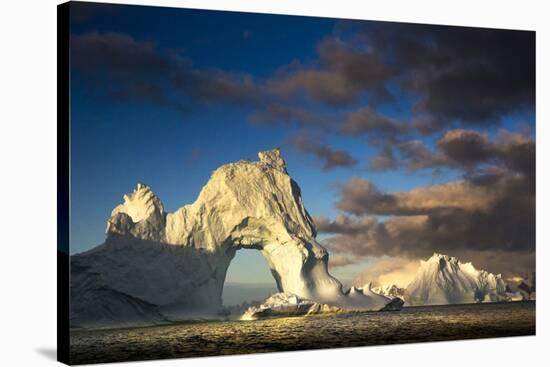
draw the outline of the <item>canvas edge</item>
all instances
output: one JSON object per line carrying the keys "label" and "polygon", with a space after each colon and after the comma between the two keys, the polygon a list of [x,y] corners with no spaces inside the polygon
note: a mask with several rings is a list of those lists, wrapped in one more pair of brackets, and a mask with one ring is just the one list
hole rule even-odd
{"label": "canvas edge", "polygon": [[57,361],[70,365],[70,340],[69,335],[70,301],[69,295],[70,289],[70,276],[69,272],[70,266],[69,247],[70,235],[69,230],[70,206],[70,142],[69,138],[70,110],[70,71],[69,67],[70,3],[57,4]]}

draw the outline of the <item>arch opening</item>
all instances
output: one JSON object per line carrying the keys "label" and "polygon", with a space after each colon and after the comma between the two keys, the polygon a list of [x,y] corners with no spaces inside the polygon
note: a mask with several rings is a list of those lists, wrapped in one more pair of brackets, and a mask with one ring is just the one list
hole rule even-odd
{"label": "arch opening", "polygon": [[274,275],[270,270],[267,260],[259,249],[252,247],[242,247],[236,251],[234,258],[230,262],[226,275],[222,293],[222,302],[224,307],[229,307],[240,306],[244,304],[250,304],[254,302],[260,302],[272,294],[278,292],[278,286]]}

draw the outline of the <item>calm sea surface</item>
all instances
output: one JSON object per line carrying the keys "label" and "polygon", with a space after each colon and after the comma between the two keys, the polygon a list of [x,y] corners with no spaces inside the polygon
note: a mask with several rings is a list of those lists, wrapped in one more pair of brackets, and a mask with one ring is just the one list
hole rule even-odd
{"label": "calm sea surface", "polygon": [[535,335],[535,302],[512,302],[514,303],[437,306],[406,308],[398,312],[376,312],[353,314],[283,318],[255,321],[221,321],[126,329],[86,331],[72,331],[71,336],[71,362],[75,364],[132,360],[174,358],[315,349],[418,342],[529,335]]}

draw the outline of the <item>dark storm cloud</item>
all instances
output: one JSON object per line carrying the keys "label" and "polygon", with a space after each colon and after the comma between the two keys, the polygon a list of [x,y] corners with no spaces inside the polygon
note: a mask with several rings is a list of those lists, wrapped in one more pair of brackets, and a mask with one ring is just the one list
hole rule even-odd
{"label": "dark storm cloud", "polygon": [[312,112],[299,107],[286,106],[286,105],[278,103],[273,103],[268,105],[265,109],[255,112],[250,119],[254,123],[263,124],[267,124],[280,122],[287,123],[294,123],[303,126],[323,128],[324,127],[329,128],[330,123],[325,116],[318,114]]}
{"label": "dark storm cloud", "polygon": [[409,140],[397,144],[397,149],[399,150],[401,157],[401,164],[405,166],[410,171],[414,171],[429,168],[435,168],[447,165],[444,158],[440,153],[431,151],[421,140]]}
{"label": "dark storm cloud", "polygon": [[108,69],[110,73],[125,73],[130,74],[146,72],[156,73],[163,72],[169,72],[173,67],[171,63],[166,59],[160,56],[153,43],[145,41],[138,41],[128,35],[120,33],[108,32],[101,33],[97,32],[89,32],[91,33],[77,34],[72,36],[71,41],[71,50],[72,62],[79,67],[87,71]]}
{"label": "dark storm cloud", "polygon": [[411,125],[419,134],[424,136],[433,134],[439,132],[445,128],[449,121],[440,120],[442,119],[437,119],[433,116],[425,114],[420,114],[413,117],[411,121]]}
{"label": "dark storm cloud", "polygon": [[[352,136],[383,134],[394,138],[410,132],[412,127],[422,134],[430,134],[456,124],[498,124],[502,117],[511,113],[534,110],[535,87],[534,32],[528,32],[390,23],[353,23],[350,34],[326,37],[317,44],[317,60],[306,65],[299,62],[282,67],[280,71],[262,80],[256,80],[249,74],[194,68],[190,59],[173,50],[157,48],[153,42],[136,39],[126,34],[110,32],[94,32],[72,35],[72,55],[75,66],[92,75],[91,81],[103,75],[102,83],[114,96],[147,99],[157,103],[193,106],[191,102],[226,103],[256,107],[256,114],[250,118],[265,123],[281,121],[304,123],[326,129],[326,122],[308,110],[295,106],[286,111],[277,106],[288,106],[288,101],[298,102],[302,96],[320,105],[333,106],[349,106],[366,97],[369,105],[354,111],[343,112],[341,117],[331,123],[335,131]],[[374,109],[378,104],[396,101],[396,89],[387,87],[390,83],[415,100],[412,117],[409,124],[387,118]],[[260,103],[271,107],[261,111],[257,108]]]}
{"label": "dark storm cloud", "polygon": [[369,160],[368,167],[371,170],[376,171],[380,171],[391,170],[399,167],[399,163],[398,159],[394,156],[393,149],[390,145],[386,144],[382,149],[379,154],[373,157]]}
{"label": "dark storm cloud", "polygon": [[173,50],[160,50],[154,43],[136,39],[126,34],[110,32],[91,32],[73,35],[71,42],[72,63],[87,76],[89,81],[103,92],[105,88],[110,96],[122,99],[136,99],[145,100],[156,104],[171,105],[177,108],[188,108],[192,102],[247,104],[255,104],[261,94],[252,77],[246,74],[230,73],[214,69],[204,70],[194,68],[190,59]]}
{"label": "dark storm cloud", "polygon": [[494,140],[490,140],[487,135],[474,130],[455,129],[444,132],[438,141],[435,151],[428,149],[422,141],[418,140],[405,141],[397,144],[401,159],[401,164],[411,171],[429,168],[457,168],[469,171],[476,170],[479,166],[488,164],[500,166],[523,173],[530,177],[535,175],[535,141],[519,133],[514,133],[501,129]]}
{"label": "dark storm cloud", "polygon": [[319,139],[307,132],[303,132],[292,137],[289,141],[290,145],[298,151],[298,152],[314,156],[317,161],[320,165],[322,169],[326,171],[341,167],[351,167],[357,165],[357,160],[352,157],[349,153],[335,148],[329,145],[319,142]]}
{"label": "dark storm cloud", "polygon": [[501,167],[523,173],[530,179],[534,180],[535,164],[535,142],[524,133],[516,133],[502,129],[497,133],[495,138],[491,139],[485,134],[475,130],[454,129],[443,133],[438,140],[435,149],[431,149],[421,140],[410,140],[398,141],[386,140],[379,154],[369,159],[369,169],[376,171],[403,168],[411,172],[428,169],[436,171],[444,169],[453,169],[472,174],[489,165]]}
{"label": "dark storm cloud", "polygon": [[456,130],[452,130],[445,133],[439,141],[438,146],[444,156],[446,157],[452,162],[466,166],[472,166],[482,162],[489,161],[495,153],[491,144],[487,136],[476,131]]}
{"label": "dark storm cloud", "polygon": [[318,51],[321,65],[327,69],[337,73],[354,85],[366,90],[371,89],[374,91],[376,98],[386,99],[389,95],[384,82],[391,77],[391,73],[381,56],[366,48],[356,48],[340,39],[332,37],[324,39],[318,46]]}
{"label": "dark storm cloud", "polygon": [[[475,265],[481,264],[497,271],[509,271],[527,267],[534,268],[535,237],[535,158],[534,141],[519,135],[502,132],[494,142],[482,135],[476,135],[464,130],[456,130],[443,135],[439,145],[443,147],[442,159],[454,161],[466,166],[481,162],[493,164],[466,175],[463,179],[443,184],[417,188],[408,191],[389,193],[384,192],[367,179],[353,178],[340,186],[340,197],[336,207],[353,216],[343,215],[332,221],[321,216],[314,219],[320,233],[334,234],[324,242],[333,253],[359,260],[367,256],[380,256],[384,255],[416,259],[429,257],[435,251],[475,259]],[[497,262],[488,255],[499,256],[501,269],[495,269]],[[385,220],[379,220],[376,215],[390,216]],[[465,156],[464,149],[471,153]],[[464,148],[457,148],[462,143]],[[514,258],[519,262],[514,265]]]}
{"label": "dark storm cloud", "polygon": [[[317,136],[328,136],[336,134],[346,137],[352,137],[364,136],[369,143],[383,145],[380,155],[371,159],[367,168],[374,170],[387,170],[399,167],[399,160],[393,154],[392,144],[409,130],[405,123],[387,117],[367,107],[344,113],[315,113],[299,107],[289,106],[284,104],[274,103],[261,110],[256,112],[251,116],[250,121],[257,124],[273,124],[277,123],[296,126],[302,128],[307,128]],[[333,152],[330,148],[324,149],[314,148],[311,143],[305,144],[303,136],[295,140],[294,146],[299,145],[298,152],[323,156],[323,160],[330,162],[335,162],[334,166],[350,167],[357,163],[346,151]]]}
{"label": "dark storm cloud", "polygon": [[[190,59],[177,50],[159,48],[152,42],[138,39],[126,34],[111,32],[92,32],[73,35],[71,43],[72,60],[76,68],[81,71],[97,96],[117,100],[146,102],[187,112],[205,104],[227,104],[250,109],[250,122],[258,124],[281,123],[317,131],[329,137],[333,134],[360,139],[380,147],[379,154],[369,159],[368,169],[381,171],[402,168],[412,171],[423,169],[461,169],[469,172],[484,164],[503,164],[510,169],[531,172],[535,163],[528,158],[534,150],[534,143],[520,143],[516,137],[508,138],[506,144],[492,141],[477,131],[456,129],[443,134],[434,150],[427,147],[417,134],[432,134],[462,125],[498,124],[502,117],[514,112],[534,110],[534,34],[529,32],[440,27],[408,24],[384,23],[354,23],[351,34],[327,37],[317,44],[316,60],[306,65],[297,61],[262,79],[254,78],[251,74],[195,67]],[[300,137],[293,140],[293,146],[301,153],[315,156],[324,170],[340,167],[353,167],[358,162],[348,152]],[[405,94],[415,102],[409,121],[392,118],[380,112],[381,104],[398,101]]]}
{"label": "dark storm cloud", "polygon": [[220,70],[192,70],[189,74],[183,73],[179,74],[175,80],[175,85],[179,88],[186,91],[198,101],[206,102],[231,103],[240,105],[245,104],[254,104],[259,101],[261,95],[258,87],[250,75],[243,73],[233,73],[229,74]]}
{"label": "dark storm cloud", "polygon": [[293,70],[272,79],[269,84],[270,90],[275,94],[284,98],[294,97],[302,93],[313,100],[332,106],[347,105],[356,101],[362,96],[366,95],[374,103],[392,100],[392,97],[385,85],[386,80],[390,77],[390,73],[380,56],[365,49],[356,49],[336,38],[327,38],[318,44],[318,65],[314,67],[299,66]]}
{"label": "dark storm cloud", "polygon": [[[365,95],[371,107],[381,103],[395,101],[396,96],[387,88],[391,81],[417,100],[414,106],[411,125],[423,134],[430,134],[456,124],[471,125],[498,125],[502,117],[518,111],[533,111],[535,103],[535,32],[530,32],[388,23],[364,24],[354,22],[355,26],[351,27],[353,36],[345,38],[329,37],[319,43],[317,64],[307,66],[300,65],[294,70],[272,78],[269,84],[271,91],[282,97],[295,97],[301,93],[315,101],[332,106],[349,106]],[[364,131],[352,124],[351,133]]]}
{"label": "dark storm cloud", "polygon": [[[475,194],[468,190],[468,185],[477,185],[470,183],[459,184],[455,187],[437,186],[428,188],[419,192],[408,192],[403,195],[391,194],[380,194],[384,199],[362,200],[373,208],[368,212],[379,213],[393,213],[389,219],[381,221],[372,216],[356,217],[342,217],[330,222],[325,218],[316,218],[317,230],[322,233],[331,233],[336,235],[326,240],[327,247],[334,253],[359,258],[384,255],[417,258],[424,258],[435,252],[453,253],[474,251],[534,252],[535,240],[535,196],[530,196],[522,178],[510,177],[507,173],[493,178],[495,182],[491,185],[475,187]],[[488,196],[481,202],[476,201],[484,194]],[[447,195],[446,190],[457,191]],[[353,206],[349,210],[357,211],[357,207]]]}
{"label": "dark storm cloud", "polygon": [[367,107],[348,113],[345,117],[340,129],[340,133],[355,136],[365,134],[388,136],[390,137],[402,134],[408,131],[408,128],[406,124],[387,117],[375,111],[371,107]]}
{"label": "dark storm cloud", "polygon": [[520,111],[533,110],[535,103],[535,38],[533,32],[430,26],[409,24],[381,23],[368,28],[357,26],[354,39],[327,38],[318,45],[318,67],[303,67],[293,73],[272,81],[273,88],[282,95],[294,95],[301,90],[315,100],[331,105],[346,105],[354,102],[363,95],[368,96],[372,106],[395,99],[387,86],[392,80],[417,98],[411,125],[417,128],[420,133],[429,134],[456,123],[468,125],[498,124],[503,116]]}
{"label": "dark storm cloud", "polygon": [[319,231],[325,233],[352,235],[356,235],[365,233],[367,228],[371,228],[377,224],[377,220],[373,217],[360,218],[360,219],[350,217],[343,215],[338,215],[333,222],[328,217],[318,216],[313,218],[316,226]]}
{"label": "dark storm cloud", "polygon": [[276,95],[287,100],[299,96],[300,93],[304,93],[316,101],[333,106],[341,104],[348,104],[356,100],[361,90],[351,84],[340,75],[329,71],[304,69],[296,71],[289,75],[271,80],[269,86],[270,90]]}
{"label": "dark storm cloud", "polygon": [[267,107],[252,114],[250,120],[255,123],[266,124],[282,123],[294,125],[345,136],[352,137],[366,136],[371,141],[376,141],[395,140],[410,131],[410,129],[405,122],[390,118],[380,113],[369,107],[360,108],[355,110],[350,110],[346,112],[337,112],[333,113],[327,112],[321,113],[282,103],[271,103]]}
{"label": "dark storm cloud", "polygon": [[503,115],[525,109],[533,109],[535,104],[535,32],[528,32],[458,27],[448,27],[405,24],[394,24],[382,23],[364,32],[365,39],[391,66],[401,85],[419,97],[415,110],[419,113],[431,116],[431,123],[424,119],[424,128],[442,126],[457,120],[467,124],[479,124],[483,123],[496,124]]}
{"label": "dark storm cloud", "polygon": [[391,195],[386,194],[380,191],[373,183],[368,180],[355,177],[340,186],[341,197],[337,204],[338,208],[349,213],[360,215],[375,210],[376,214],[386,214],[387,210],[383,208],[393,208],[396,204],[395,198]]}
{"label": "dark storm cloud", "polygon": [[[415,134],[430,135],[458,126],[477,127],[498,125],[503,117],[516,112],[534,111],[535,100],[534,67],[534,33],[484,29],[441,27],[409,24],[369,23],[368,28],[361,25],[352,27],[352,37],[329,37],[319,42],[317,63],[307,66],[299,64],[280,74],[275,75],[265,83],[270,94],[282,100],[304,96],[323,105],[340,107],[353,105],[355,109],[339,112],[328,117],[297,107],[272,109],[256,113],[252,119],[266,123],[285,122],[322,130],[354,138],[366,138],[368,142],[382,146],[379,154],[369,159],[368,168],[372,170],[388,170],[402,168],[412,171],[423,169],[451,169],[475,170],[479,165],[505,161],[512,165],[512,154],[523,162],[513,168],[526,167],[521,156],[529,155],[535,144],[521,146],[517,144],[506,153],[477,131],[459,131],[443,136],[433,152],[422,140],[415,140]],[[381,114],[376,108],[380,103],[396,101],[388,86],[391,82],[399,91],[416,101],[409,121],[400,121]],[[368,106],[356,107],[354,103],[367,97]]]}
{"label": "dark storm cloud", "polygon": [[502,130],[497,138],[497,141],[495,145],[498,156],[504,163],[508,167],[513,170],[520,172],[531,179],[534,191],[534,183],[536,167],[536,149],[534,140],[523,135]]}
{"label": "dark storm cloud", "polygon": [[[515,183],[514,174],[508,173],[495,172],[462,180],[454,181],[444,184],[416,188],[409,191],[390,193],[383,192],[368,180],[355,177],[340,186],[340,198],[337,204],[338,208],[351,214],[360,215],[366,214],[403,216],[414,215],[425,215],[448,212],[453,210],[468,211],[485,210],[499,198],[498,186],[503,184],[503,188],[507,188],[506,184]],[[522,178],[519,183],[524,183]],[[503,194],[509,190],[503,190]]]}
{"label": "dark storm cloud", "polygon": [[451,209],[478,210],[486,209],[496,199],[500,200],[517,193],[522,198],[534,196],[535,158],[535,141],[521,135],[502,131],[493,142],[485,136],[474,131],[452,130],[442,136],[438,143],[440,151],[434,153],[417,147],[418,144],[411,143],[407,144],[408,151],[417,165],[425,167],[430,164],[445,165],[457,165],[467,168],[477,166],[476,171],[469,171],[463,180],[390,194],[382,192],[371,181],[360,178],[353,178],[340,186],[340,199],[337,204],[338,208],[352,214],[411,215],[429,214],[435,210],[439,211]]}
{"label": "dark storm cloud", "polygon": [[116,16],[122,14],[124,11],[124,5],[118,4],[111,4],[103,3],[105,4],[82,2],[72,2],[70,11],[71,21],[74,23],[82,23],[96,19],[101,17],[110,16]]}

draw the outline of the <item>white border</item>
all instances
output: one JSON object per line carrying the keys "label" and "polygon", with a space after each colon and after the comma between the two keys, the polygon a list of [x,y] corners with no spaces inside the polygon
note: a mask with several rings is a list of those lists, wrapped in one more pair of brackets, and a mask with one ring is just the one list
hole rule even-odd
{"label": "white border", "polygon": [[[2,297],[0,302],[2,319],[0,330],[2,350],[0,364],[6,366],[41,366],[55,363],[56,327],[55,281],[56,203],[56,0],[3,2],[0,14],[1,82],[2,104],[0,110],[0,191],[3,200],[0,208],[2,236],[0,258]],[[321,16],[347,18],[537,30],[537,270],[538,289],[537,337],[529,337],[344,349],[196,359],[181,359],[139,363],[140,366],[254,366],[309,365],[330,366],[357,365],[434,366],[523,365],[541,360],[546,354],[543,346],[549,345],[548,304],[548,274],[543,265],[548,259],[546,247],[550,241],[544,212],[548,209],[549,184],[547,168],[550,161],[548,132],[548,67],[549,29],[544,2],[539,0],[507,1],[439,1],[415,0],[374,1],[254,0],[152,0],[142,1],[113,1],[111,2]]]}

